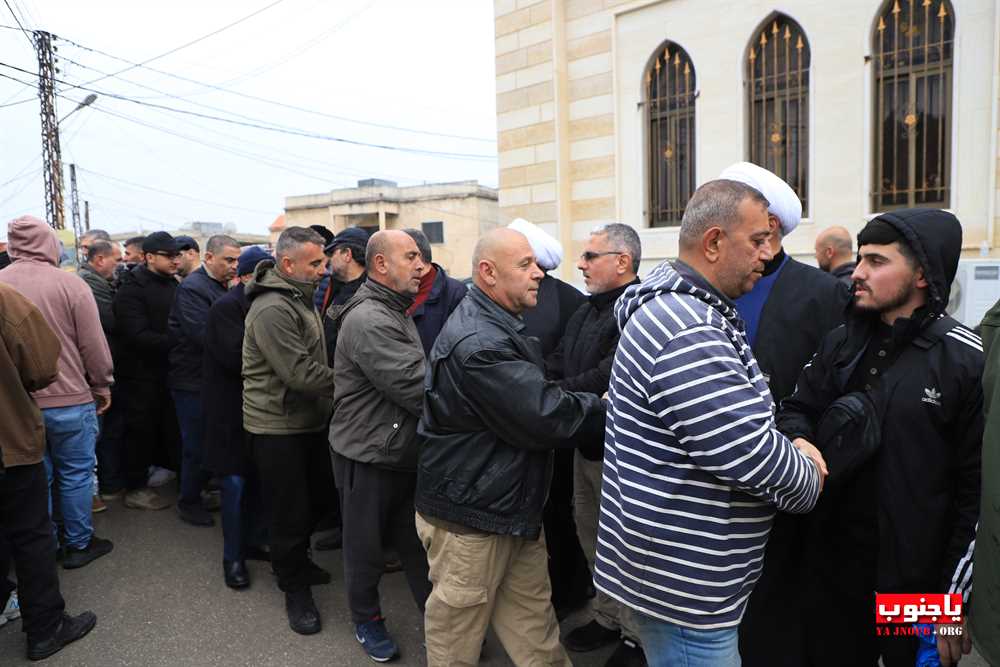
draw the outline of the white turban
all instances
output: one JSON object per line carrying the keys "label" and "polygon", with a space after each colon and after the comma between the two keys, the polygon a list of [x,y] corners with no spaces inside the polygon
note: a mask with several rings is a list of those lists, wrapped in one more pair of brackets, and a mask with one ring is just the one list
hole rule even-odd
{"label": "white turban", "polygon": [[802,208],[801,202],[791,187],[782,179],[770,171],[750,162],[738,162],[728,167],[720,174],[719,178],[740,182],[759,190],[769,202],[769,212],[777,217],[780,223],[783,237],[789,235],[799,224],[801,220]]}
{"label": "white turban", "polygon": [[538,226],[521,218],[517,218],[508,225],[508,227],[525,235],[535,255],[539,267],[545,271],[551,271],[558,267],[563,258],[563,249],[560,242],[544,231]]}

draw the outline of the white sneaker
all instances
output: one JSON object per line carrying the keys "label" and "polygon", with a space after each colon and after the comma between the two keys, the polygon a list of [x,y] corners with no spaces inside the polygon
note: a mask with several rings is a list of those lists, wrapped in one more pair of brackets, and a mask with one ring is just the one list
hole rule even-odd
{"label": "white sneaker", "polygon": [[19,618],[21,615],[18,596],[16,590],[12,591],[0,616],[0,627]]}
{"label": "white sneaker", "polygon": [[168,469],[156,466],[152,466],[150,475],[148,479],[148,487],[160,487],[176,479],[176,474],[172,471]]}

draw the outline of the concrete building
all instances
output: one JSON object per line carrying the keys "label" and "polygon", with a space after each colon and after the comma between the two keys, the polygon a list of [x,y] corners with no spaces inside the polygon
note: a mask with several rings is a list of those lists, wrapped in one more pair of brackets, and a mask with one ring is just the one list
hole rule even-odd
{"label": "concrete building", "polygon": [[333,190],[325,193],[287,197],[282,227],[322,224],[336,233],[348,227],[357,226],[372,232],[382,229],[422,228],[431,241],[435,263],[442,265],[450,275],[460,278],[471,275],[471,262],[474,246],[480,235],[498,225],[496,190],[481,185],[476,181],[430,184],[401,187],[391,181],[369,179],[359,181],[357,187]]}
{"label": "concrete building", "polygon": [[[590,230],[599,223],[618,220],[639,229],[644,245],[644,270],[677,252],[677,225],[690,192],[733,162],[750,159],[775,171],[791,182],[805,202],[805,222],[787,239],[786,248],[798,255],[811,256],[816,232],[836,223],[857,231],[871,215],[896,207],[915,205],[949,208],[963,221],[966,255],[1000,256],[997,226],[998,44],[1000,13],[998,0],[791,0],[778,4],[756,0],[495,0],[496,74],[500,218],[523,217],[543,225],[563,242],[568,259],[578,255]],[[576,280],[572,260],[559,269],[564,277]]]}

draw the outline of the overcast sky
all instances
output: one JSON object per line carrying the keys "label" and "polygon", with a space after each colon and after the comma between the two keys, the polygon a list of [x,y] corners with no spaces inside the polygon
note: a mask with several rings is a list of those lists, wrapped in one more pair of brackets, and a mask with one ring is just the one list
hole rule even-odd
{"label": "overcast sky", "polygon": [[[81,200],[89,199],[92,226],[114,231],[172,229],[194,220],[236,223],[240,231],[262,233],[283,208],[285,197],[353,186],[361,178],[387,178],[403,184],[474,179],[497,186],[493,14],[491,0],[279,0],[276,4],[232,27],[148,64],[125,72],[87,85],[100,95],[93,106],[76,111],[61,124],[62,159],[66,173],[66,222],[70,227],[69,164],[76,162]],[[178,0],[169,4],[113,0],[8,0],[27,30],[42,29],[57,35],[61,97],[56,103],[60,119],[91,91],[71,88],[175,49],[252,14],[276,0]],[[36,57],[24,33],[0,28],[0,74],[32,83],[29,87],[0,76],[0,221],[30,213],[44,218],[44,205]],[[309,138],[227,123],[154,107],[150,104],[323,137]],[[332,138],[454,155],[448,156],[357,146]],[[0,3],[0,26],[17,26],[7,6]],[[303,111],[242,97],[230,91],[300,107]]]}

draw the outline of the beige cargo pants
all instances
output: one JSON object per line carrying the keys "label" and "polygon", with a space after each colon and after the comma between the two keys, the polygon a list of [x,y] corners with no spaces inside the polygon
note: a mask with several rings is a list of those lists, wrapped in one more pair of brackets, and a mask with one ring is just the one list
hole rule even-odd
{"label": "beige cargo pants", "polygon": [[559,639],[559,626],[550,600],[551,594],[544,537],[534,541],[516,537],[484,534],[458,534],[428,523],[417,512],[416,525],[418,534],[427,552],[430,579],[434,588],[426,604],[425,635],[429,667],[477,666],[487,628],[491,624],[512,661],[519,667],[568,666],[572,665]]}

